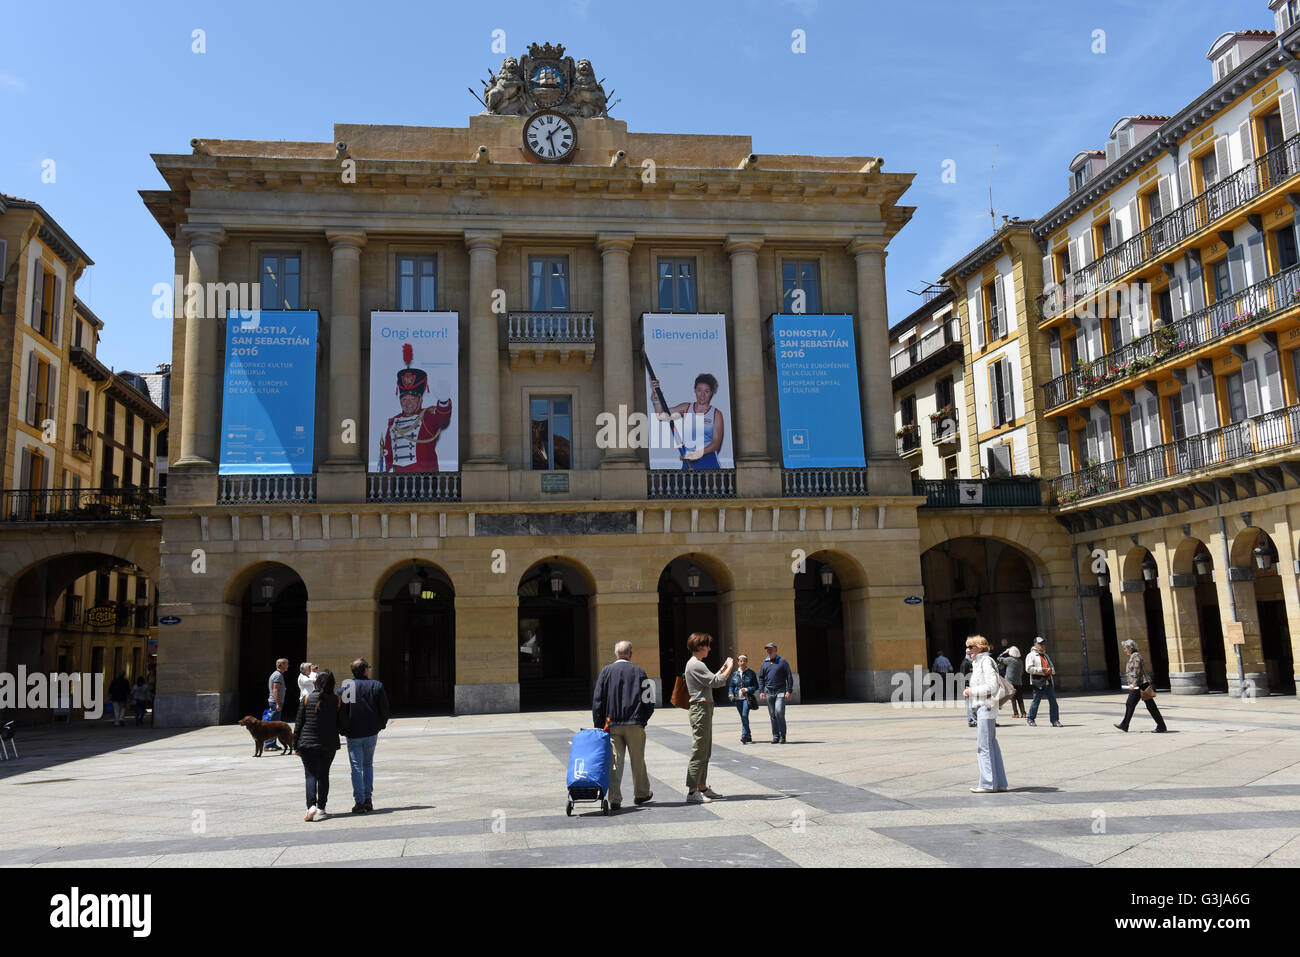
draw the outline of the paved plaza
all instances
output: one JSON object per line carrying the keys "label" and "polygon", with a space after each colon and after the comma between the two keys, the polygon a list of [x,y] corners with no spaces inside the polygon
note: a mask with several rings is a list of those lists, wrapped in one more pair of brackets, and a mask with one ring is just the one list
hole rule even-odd
{"label": "paved plaza", "polygon": [[791,707],[787,746],[765,744],[762,719],[753,728],[759,743],[741,746],[734,710],[718,707],[710,785],[727,799],[707,805],[685,804],[684,779],[689,740],[686,712],[663,707],[650,725],[646,755],[656,800],[640,809],[630,806],[630,773],[624,784],[629,806],[607,818],[590,809],[565,817],[565,767],[572,731],[589,723],[589,713],[567,712],[395,719],[381,736],[376,759],[375,814],[353,815],[345,751],[334,762],[330,820],[303,823],[303,772],[299,759],[272,754],[253,760],[250,736],[237,725],[170,731],[96,724],[20,731],[21,759],[0,764],[0,865],[13,867],[286,866],[324,864],[367,866],[832,866],[1267,867],[1300,865],[1300,703],[1292,696],[1245,702],[1221,696],[1159,698],[1172,734],[1155,736],[1141,707],[1127,736],[1110,726],[1122,715],[1124,696],[1114,693],[1062,698],[1063,729],[1050,728],[1043,709],[1036,729],[1003,713],[999,735],[1011,790],[979,796],[967,790],[976,782],[975,734],[958,710],[902,709],[874,702]]}

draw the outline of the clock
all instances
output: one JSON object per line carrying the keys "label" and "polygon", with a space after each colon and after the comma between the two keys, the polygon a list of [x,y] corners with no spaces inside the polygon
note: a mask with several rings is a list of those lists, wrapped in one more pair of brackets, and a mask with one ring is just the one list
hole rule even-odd
{"label": "clock", "polygon": [[576,130],[571,118],[552,110],[543,110],[534,114],[526,120],[523,129],[523,142],[526,155],[533,160],[548,163],[560,163],[572,160],[576,147]]}

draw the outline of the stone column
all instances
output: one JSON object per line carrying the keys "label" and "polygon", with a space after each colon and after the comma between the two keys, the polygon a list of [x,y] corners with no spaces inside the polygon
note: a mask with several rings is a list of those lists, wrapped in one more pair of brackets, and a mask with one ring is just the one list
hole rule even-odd
{"label": "stone column", "polygon": [[1183,574],[1173,573],[1168,578],[1168,589],[1164,575],[1160,580],[1164,607],[1167,637],[1170,641],[1171,660],[1170,681],[1172,694],[1204,694],[1208,692],[1207,677],[1203,656],[1196,593],[1196,575],[1189,573]]}
{"label": "stone column", "polygon": [[871,494],[911,495],[910,471],[898,456],[894,432],[892,382],[889,369],[889,336],[884,262],[886,241],[883,237],[859,237],[847,245],[848,252],[855,257],[857,273],[857,314],[855,318],[863,424],[865,429],[868,472],[868,488]]}
{"label": "stone column", "polygon": [[518,671],[518,598],[512,593],[456,597],[456,629],[454,709],[457,714],[517,712],[520,706]]}
{"label": "stone column", "polygon": [[618,641],[627,640],[633,643],[632,660],[643,669],[655,688],[655,703],[658,708],[666,705],[660,670],[660,654],[658,637],[659,605],[657,592],[601,592],[591,596],[588,604],[592,630],[591,663],[593,677],[614,660],[614,646]]}
{"label": "stone column", "polygon": [[[629,276],[629,259],[634,240],[633,233],[601,233],[596,236],[596,245],[602,256],[602,309],[600,350],[603,356],[603,409],[624,420],[619,414],[621,405],[628,416],[635,410],[636,385],[639,380],[633,367],[633,344]],[[623,468],[640,470],[635,450],[614,447],[602,450],[601,468]],[[638,475],[635,480],[636,489],[644,495],[644,478]]]}
{"label": "stone column", "polygon": [[180,228],[190,248],[188,284],[197,284],[200,291],[193,308],[186,309],[183,397],[180,443],[181,455],[172,467],[211,467],[217,463],[219,452],[219,422],[218,397],[222,372],[221,366],[224,350],[219,335],[220,316],[206,316],[207,284],[218,281],[220,247],[225,238],[225,231],[218,226],[185,225]]}
{"label": "stone column", "polygon": [[365,232],[353,230],[327,230],[326,235],[332,251],[331,314],[329,320],[329,380],[328,465],[354,465],[365,462],[362,442],[343,443],[343,420],[352,419],[358,439],[363,435],[361,386],[360,255],[366,240]]}
{"label": "stone column", "polygon": [[470,409],[470,452],[467,462],[475,464],[492,464],[501,462],[500,398],[499,393],[500,362],[497,315],[492,311],[494,289],[498,288],[497,265],[496,260],[502,237],[498,231],[465,230],[465,241],[470,257],[470,340],[469,344],[471,388],[474,397]]}
{"label": "stone column", "polygon": [[762,330],[760,311],[757,260],[757,252],[762,244],[762,237],[734,235],[727,238],[724,247],[730,256],[731,270],[735,368],[735,388],[732,398],[734,449],[738,462],[768,462],[766,438],[766,414]]}

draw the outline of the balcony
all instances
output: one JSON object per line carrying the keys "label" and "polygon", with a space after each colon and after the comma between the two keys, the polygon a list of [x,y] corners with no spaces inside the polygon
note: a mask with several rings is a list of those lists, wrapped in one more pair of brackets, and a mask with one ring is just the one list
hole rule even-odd
{"label": "balcony", "polygon": [[867,476],[865,468],[803,468],[799,469],[782,469],[782,494],[787,497],[867,496]]}
{"label": "balcony", "polygon": [[460,472],[440,472],[436,473],[369,473],[367,483],[367,502],[419,503],[424,502],[455,502],[460,500]]}
{"label": "balcony", "polygon": [[712,499],[736,497],[735,469],[722,470],[716,469],[688,471],[651,469],[648,473],[648,499]]}
{"label": "balcony", "polygon": [[1266,279],[1175,322],[1161,326],[1148,334],[1091,362],[1081,362],[1078,367],[1043,385],[1045,407],[1049,410],[1135,376],[1144,375],[1151,369],[1210,342],[1229,338],[1239,331],[1264,323],[1281,311],[1300,304],[1300,265]]}
{"label": "balcony", "polygon": [[913,480],[913,494],[927,498],[924,508],[1019,507],[1043,507],[1041,479],[1027,477],[971,480],[948,479],[944,480]]}
{"label": "balcony", "polygon": [[72,450],[77,453],[87,456],[92,455],[93,441],[93,434],[87,426],[77,422],[73,427]]}
{"label": "balcony", "polygon": [[281,504],[310,504],[316,501],[315,474],[289,475],[219,475],[218,499],[217,504],[222,505]]}
{"label": "balcony", "polygon": [[14,489],[0,491],[0,522],[60,521],[65,522],[140,521],[151,519],[151,506],[164,503],[164,499],[161,489],[127,488],[110,489],[42,489],[34,490]]}
{"label": "balcony", "polygon": [[901,352],[892,356],[890,360],[893,387],[895,391],[952,362],[959,361],[963,353],[959,320],[955,316],[946,321],[943,326],[912,342]]}
{"label": "balcony", "polygon": [[920,451],[921,446],[919,426],[909,422],[896,431],[896,439],[899,456],[906,456]]}
{"label": "balcony", "polygon": [[507,318],[507,340],[510,364],[512,368],[522,362],[541,363],[548,354],[556,356],[561,364],[566,364],[575,356],[581,358],[583,365],[588,366],[593,362],[595,351],[595,332],[593,312],[529,312],[525,313],[510,313]]}
{"label": "balcony", "polygon": [[1076,308],[1090,296],[1133,271],[1151,262],[1172,248],[1268,191],[1300,173],[1300,135],[1297,135],[1222,180],[1132,237],[1066,277],[1065,288],[1052,286],[1043,303],[1042,314],[1045,320],[1057,318],[1062,312]]}
{"label": "balcony", "polygon": [[1288,447],[1300,440],[1300,404],[1269,412],[1203,433],[1158,446],[1115,460],[1095,464],[1050,481],[1055,503],[1067,507],[1088,498],[1141,486],[1177,476],[1185,480],[1188,473]]}
{"label": "balcony", "polygon": [[935,446],[956,445],[960,443],[960,435],[956,413],[950,406],[930,416],[930,431],[932,442]]}

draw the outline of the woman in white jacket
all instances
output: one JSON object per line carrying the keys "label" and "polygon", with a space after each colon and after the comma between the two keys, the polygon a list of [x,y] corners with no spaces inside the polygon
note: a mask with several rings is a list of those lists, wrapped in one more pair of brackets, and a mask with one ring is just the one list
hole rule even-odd
{"label": "woman in white jacket", "polygon": [[969,789],[975,793],[1001,792],[1008,789],[1001,753],[996,738],[996,719],[998,711],[998,697],[1001,687],[997,670],[990,653],[990,647],[986,638],[980,635],[967,638],[966,646],[976,652],[970,681],[964,695],[970,698],[978,720],[978,739],[977,752],[980,776],[979,786]]}

